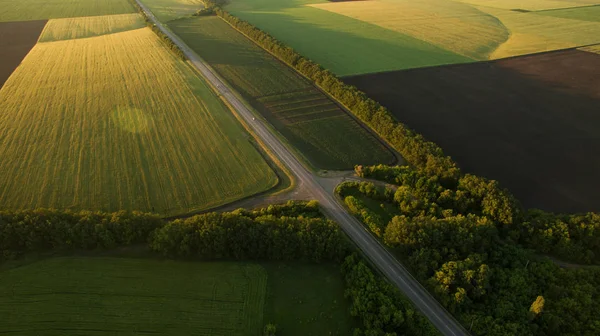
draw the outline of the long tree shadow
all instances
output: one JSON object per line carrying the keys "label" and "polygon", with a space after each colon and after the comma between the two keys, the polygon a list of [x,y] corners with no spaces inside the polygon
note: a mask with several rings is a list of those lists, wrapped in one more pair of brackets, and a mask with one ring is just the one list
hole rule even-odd
{"label": "long tree shadow", "polygon": [[255,25],[296,50],[304,56],[314,60],[326,68],[340,75],[345,75],[414,68],[447,64],[472,62],[472,59],[462,56],[410,36],[338,14],[316,8],[302,7],[284,8],[277,11],[231,11],[234,15]]}

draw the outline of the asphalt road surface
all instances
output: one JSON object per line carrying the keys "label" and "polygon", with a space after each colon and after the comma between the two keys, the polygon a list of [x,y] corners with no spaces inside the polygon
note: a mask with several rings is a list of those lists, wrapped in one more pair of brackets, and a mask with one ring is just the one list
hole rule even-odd
{"label": "asphalt road surface", "polygon": [[413,303],[432,323],[443,335],[451,336],[468,335],[468,333],[412,276],[400,262],[395,259],[363,226],[357,219],[350,214],[338,200],[333,190],[327,190],[319,182],[319,177],[310,172],[264,123],[260,118],[255,118],[254,114],[229,89],[215,73],[176,35],[162,25],[145,5],[136,0],[150,20],[180,48],[191,62],[233,108],[238,115],[251,127],[254,132],[288,168],[298,181],[311,191],[314,197],[320,204],[326,215],[338,223],[346,233],[378,269],[410,299]]}

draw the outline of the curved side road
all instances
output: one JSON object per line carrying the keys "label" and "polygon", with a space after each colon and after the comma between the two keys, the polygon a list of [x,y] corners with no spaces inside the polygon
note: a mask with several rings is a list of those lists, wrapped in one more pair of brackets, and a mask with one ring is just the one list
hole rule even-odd
{"label": "curved side road", "polygon": [[252,128],[255,133],[292,172],[300,183],[304,184],[312,193],[314,197],[320,204],[325,214],[333,220],[337,222],[346,233],[378,269],[410,299],[413,303],[432,323],[443,335],[452,336],[468,335],[467,331],[414,279],[401,263],[396,260],[362,225],[356,218],[349,214],[346,210],[338,201],[333,190],[326,190],[319,182],[319,178],[306,169],[285,145],[270,130],[259,118],[254,118],[253,114],[204,63],[190,48],[173,33],[161,24],[147,7],[138,0],[136,1],[151,21],[179,47],[190,61],[208,81],[210,81],[219,94],[234,108],[236,113]]}

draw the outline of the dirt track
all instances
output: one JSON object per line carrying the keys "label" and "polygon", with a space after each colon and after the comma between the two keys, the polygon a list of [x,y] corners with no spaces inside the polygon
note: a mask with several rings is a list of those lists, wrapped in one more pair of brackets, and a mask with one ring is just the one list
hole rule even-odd
{"label": "dirt track", "polygon": [[0,22],[0,89],[6,81],[21,62],[22,60],[33,47],[36,43],[47,21],[48,20],[42,20],[38,21],[8,22]]}
{"label": "dirt track", "polygon": [[347,77],[345,81],[356,86],[391,110],[397,118],[439,145],[460,164],[463,170],[499,180],[503,186],[507,187],[527,206],[558,212],[600,211],[600,85],[600,55],[573,50],[568,50],[482,63],[457,65]]}

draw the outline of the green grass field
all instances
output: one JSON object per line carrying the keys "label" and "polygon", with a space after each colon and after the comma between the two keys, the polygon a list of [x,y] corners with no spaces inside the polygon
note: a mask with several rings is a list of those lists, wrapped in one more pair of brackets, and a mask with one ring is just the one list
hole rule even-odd
{"label": "green grass field", "polygon": [[250,138],[232,114],[190,67],[173,55],[150,29],[144,28],[131,31],[95,37],[37,44],[0,90],[0,172],[0,204],[7,209],[29,209],[43,207],[100,210],[106,211],[129,210],[153,211],[162,214],[178,214],[217,206],[272,188],[277,182],[276,175],[250,142]]}
{"label": "green grass field", "polygon": [[121,32],[145,27],[145,22],[140,14],[122,14],[118,15],[95,16],[74,18],[54,19],[49,20],[44,29],[39,39],[39,42],[47,42],[63,40],[98,36],[108,34]]}
{"label": "green grass field", "polygon": [[303,55],[315,61],[340,76],[454,63],[469,62],[471,59],[441,48],[417,38],[375,25],[328,11],[311,7],[306,5],[327,2],[319,0],[231,0],[226,10],[262,29],[293,48]]}
{"label": "green grass field", "polygon": [[264,324],[271,323],[277,324],[278,334],[292,336],[319,335],[350,335],[356,323],[349,315],[349,303],[344,297],[344,284],[338,265],[289,263],[185,262],[105,257],[62,257],[30,262],[0,268],[0,334],[11,332],[16,335],[49,334],[61,335],[65,333],[95,335],[125,335],[155,333],[166,335],[261,335]]}
{"label": "green grass field", "polygon": [[0,273],[0,334],[8,333],[12,335],[61,335],[68,334],[105,335],[134,335],[156,333],[167,335],[261,335],[263,324],[263,312],[268,275],[260,265],[245,263],[197,263],[111,258],[81,258],[71,257],[45,260]]}
{"label": "green grass field", "polygon": [[205,60],[256,108],[293,145],[302,153],[313,166],[322,169],[350,169],[356,164],[383,162],[393,162],[393,156],[388,150],[346,113],[306,80],[217,17],[198,17],[173,21],[168,26]]}
{"label": "green grass field", "polygon": [[202,0],[143,0],[142,2],[147,5],[150,9],[161,22],[167,22],[179,18],[191,15],[200,9],[204,8]]}
{"label": "green grass field", "polygon": [[103,15],[109,15],[131,13],[136,13],[135,9],[128,0],[0,0],[0,22],[5,21],[22,21],[61,18]]}
{"label": "green grass field", "polygon": [[322,335],[343,336],[351,335],[354,328],[360,326],[349,316],[349,304],[344,295],[345,284],[340,273],[339,265],[323,264],[318,265],[294,263],[290,264],[278,263],[262,263],[268,275],[267,299],[265,301],[264,323],[276,322],[278,334],[290,336]]}

